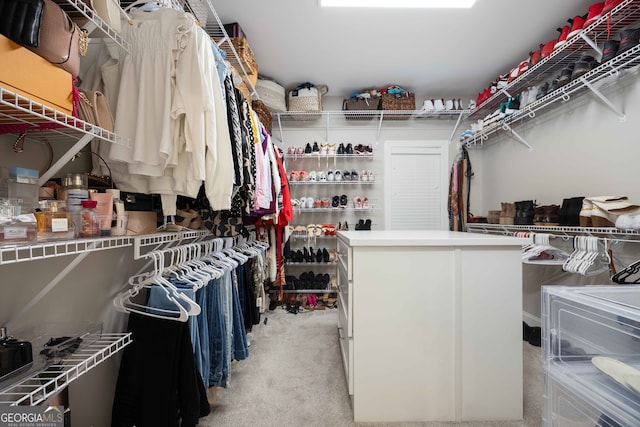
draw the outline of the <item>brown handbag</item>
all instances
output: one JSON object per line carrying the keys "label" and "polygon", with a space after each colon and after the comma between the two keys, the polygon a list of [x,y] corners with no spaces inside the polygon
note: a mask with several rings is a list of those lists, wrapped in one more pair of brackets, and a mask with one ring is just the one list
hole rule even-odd
{"label": "brown handbag", "polygon": [[28,46],[24,46],[32,51],[52,63],[58,65],[75,77],[79,74],[80,68],[80,55],[85,56],[88,45],[88,36],[86,32],[78,27],[64,11],[52,0],[44,0],[44,10],[41,21],[40,32],[40,40],[38,47]]}

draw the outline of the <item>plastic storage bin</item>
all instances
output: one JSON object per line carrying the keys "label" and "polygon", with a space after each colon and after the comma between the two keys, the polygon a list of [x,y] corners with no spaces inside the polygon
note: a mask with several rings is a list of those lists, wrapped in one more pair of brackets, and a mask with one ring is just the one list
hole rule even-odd
{"label": "plastic storage bin", "polygon": [[623,426],[640,426],[640,392],[633,391],[629,386],[614,379],[596,367],[592,362],[593,356],[600,356],[624,363],[640,371],[640,286],[583,286],[579,287],[543,286],[542,299],[542,341],[545,378],[544,426],[584,425]]}

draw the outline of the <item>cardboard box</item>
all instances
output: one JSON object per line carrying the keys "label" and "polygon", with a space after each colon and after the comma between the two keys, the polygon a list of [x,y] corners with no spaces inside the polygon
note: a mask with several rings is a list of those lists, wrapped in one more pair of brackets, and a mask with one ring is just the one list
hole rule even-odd
{"label": "cardboard box", "polygon": [[[0,69],[0,86],[17,94],[59,111],[68,115],[72,115],[72,75],[64,70],[25,48],[0,35],[0,61],[3,65]],[[45,121],[34,117],[31,122]],[[2,105],[0,110],[5,111],[8,107]]]}

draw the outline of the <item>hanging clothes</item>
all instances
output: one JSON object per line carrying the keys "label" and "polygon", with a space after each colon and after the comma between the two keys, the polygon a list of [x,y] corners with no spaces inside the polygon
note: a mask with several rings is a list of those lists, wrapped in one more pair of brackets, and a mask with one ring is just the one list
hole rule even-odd
{"label": "hanging clothes", "polygon": [[207,415],[210,411],[203,382],[196,369],[190,337],[189,327],[187,323],[155,318],[133,313],[129,314],[128,331],[132,333],[132,343],[123,350],[112,410],[112,427],[180,427],[196,426],[199,418]]}

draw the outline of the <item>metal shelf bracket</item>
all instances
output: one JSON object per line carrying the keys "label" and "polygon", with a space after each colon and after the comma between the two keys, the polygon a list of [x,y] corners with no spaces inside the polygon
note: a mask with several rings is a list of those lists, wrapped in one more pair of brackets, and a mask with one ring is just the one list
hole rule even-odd
{"label": "metal shelf bracket", "polygon": [[532,151],[532,147],[526,142],[526,140],[522,137],[507,124],[503,122],[502,128],[506,131],[510,133],[516,140],[528,148],[529,151]]}
{"label": "metal shelf bracket", "polygon": [[580,77],[582,83],[589,89],[603,102],[615,113],[620,117],[622,123],[625,121],[625,113],[621,111],[606,97],[599,91],[588,81],[584,77]]}

